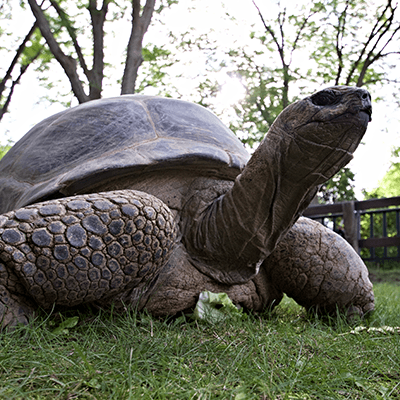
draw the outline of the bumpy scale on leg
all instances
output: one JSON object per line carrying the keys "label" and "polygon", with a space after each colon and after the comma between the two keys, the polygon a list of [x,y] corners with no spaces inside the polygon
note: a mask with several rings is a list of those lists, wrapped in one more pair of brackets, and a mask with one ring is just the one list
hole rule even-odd
{"label": "bumpy scale on leg", "polygon": [[[0,316],[3,320],[3,327],[16,321],[25,322],[23,317],[17,316],[30,313],[34,307],[31,299],[44,308],[50,307],[54,304],[70,306],[101,300],[149,281],[156,275],[168,258],[176,238],[176,231],[172,213],[162,201],[145,193],[129,190],[76,196],[35,204],[0,216],[0,300]],[[24,307],[27,299],[30,307]]]}
{"label": "bumpy scale on leg", "polygon": [[368,271],[362,260],[350,245],[341,237],[319,223],[306,218],[300,218],[272,253],[264,262],[262,268],[266,269],[269,281],[273,283],[277,288],[291,297],[298,303],[308,309],[314,309],[323,313],[335,313],[337,309],[347,312],[349,316],[356,314],[361,316],[374,309],[374,296],[371,282],[368,277]]}

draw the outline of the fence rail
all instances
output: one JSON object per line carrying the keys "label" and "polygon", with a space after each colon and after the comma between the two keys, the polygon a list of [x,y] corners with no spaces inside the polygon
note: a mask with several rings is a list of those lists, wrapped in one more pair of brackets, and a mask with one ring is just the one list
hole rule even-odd
{"label": "fence rail", "polygon": [[356,201],[314,206],[308,207],[302,215],[318,221],[342,235],[355,249],[365,261],[371,261],[378,262],[384,260],[393,260],[400,261],[400,196],[390,198]]}

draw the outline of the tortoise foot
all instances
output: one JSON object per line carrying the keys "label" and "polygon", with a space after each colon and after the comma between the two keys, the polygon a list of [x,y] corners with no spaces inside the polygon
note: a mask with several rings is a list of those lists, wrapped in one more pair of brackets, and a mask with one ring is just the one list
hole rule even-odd
{"label": "tortoise foot", "polygon": [[19,324],[27,325],[29,317],[33,314],[33,307],[27,304],[25,299],[20,298],[16,295],[9,292],[5,286],[1,285],[0,286],[0,330],[11,329]]}

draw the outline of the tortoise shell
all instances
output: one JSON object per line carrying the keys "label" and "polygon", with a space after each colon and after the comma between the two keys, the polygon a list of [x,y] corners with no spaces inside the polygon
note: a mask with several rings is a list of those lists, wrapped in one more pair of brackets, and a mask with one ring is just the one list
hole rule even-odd
{"label": "tortoise shell", "polygon": [[137,95],[126,95],[118,97],[91,101],[59,113],[44,120],[35,126],[18,142],[13,146],[0,163],[0,214],[36,202],[83,192],[88,187],[116,177],[168,168],[173,169],[183,168],[196,170],[201,175],[207,175],[225,179],[234,179],[246,164],[249,156],[239,139],[212,113],[200,105],[174,99]]}

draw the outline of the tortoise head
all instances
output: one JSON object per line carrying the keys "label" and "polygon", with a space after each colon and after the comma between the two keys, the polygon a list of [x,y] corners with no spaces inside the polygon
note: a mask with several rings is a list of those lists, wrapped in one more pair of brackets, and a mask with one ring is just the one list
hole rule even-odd
{"label": "tortoise head", "polygon": [[[357,87],[335,86],[317,92],[312,95],[290,105],[282,112],[274,124],[276,128],[290,134],[307,139],[314,143],[322,143],[326,146],[334,146],[351,153],[356,149],[371,119],[372,112],[371,97],[368,91]],[[338,140],[338,132],[342,132],[342,141]]]}

